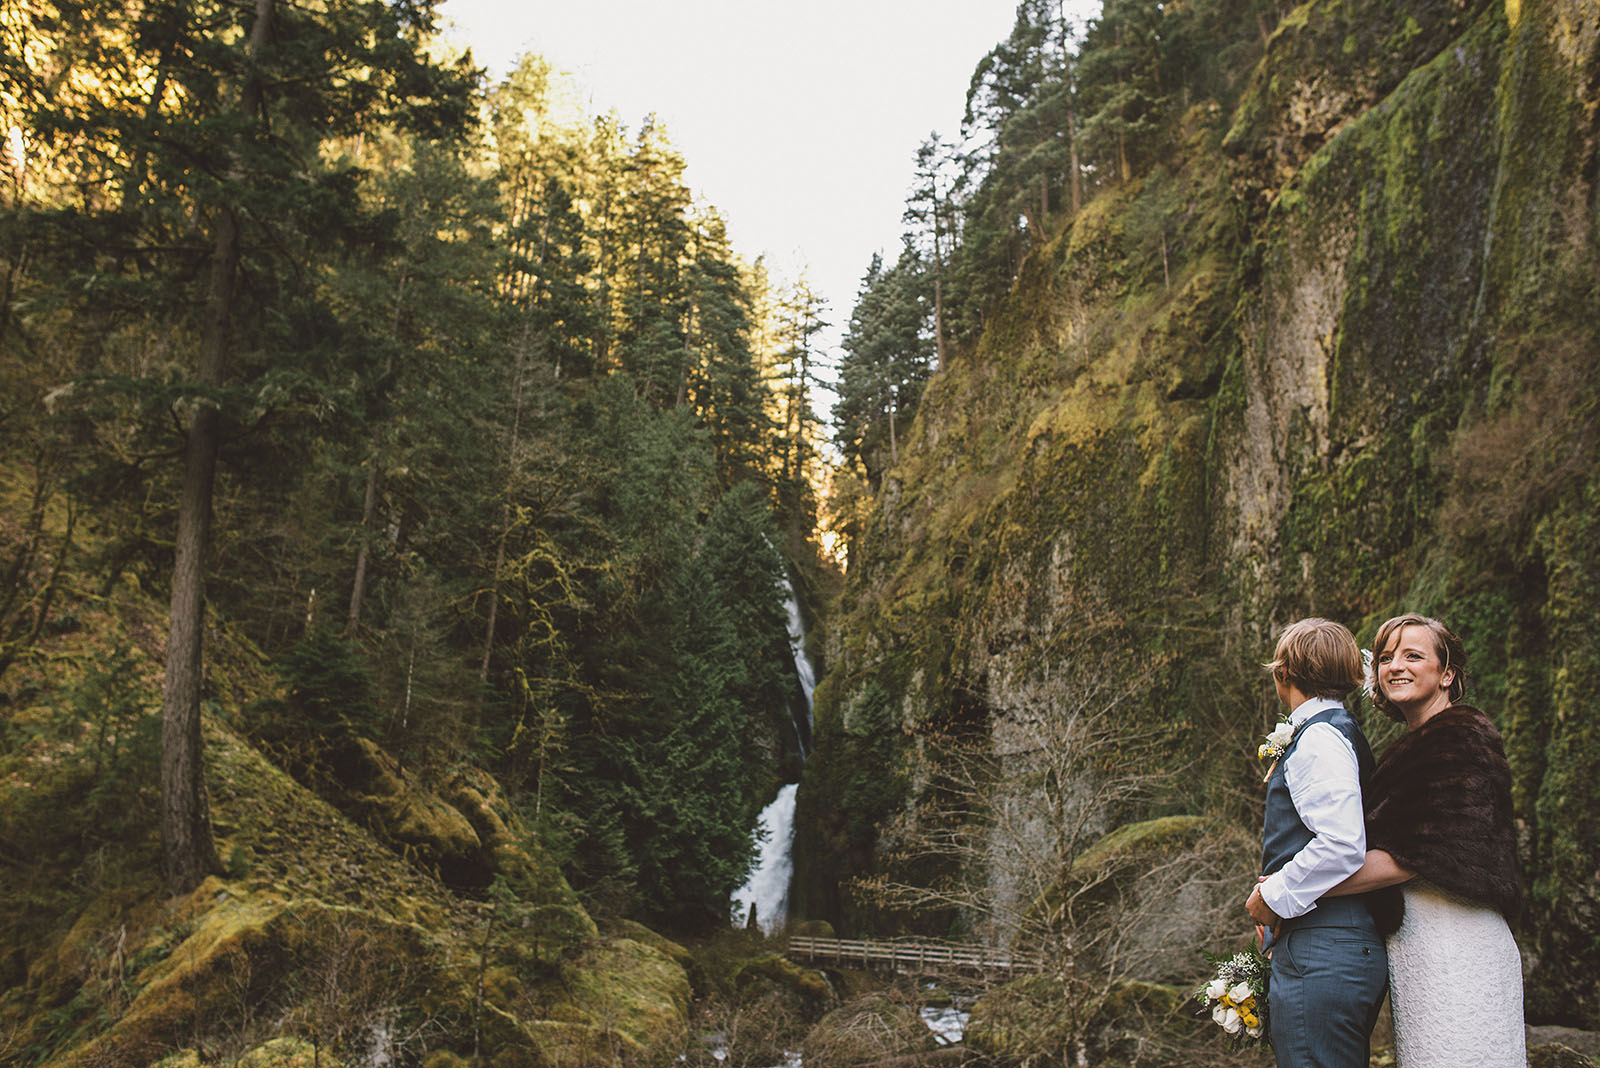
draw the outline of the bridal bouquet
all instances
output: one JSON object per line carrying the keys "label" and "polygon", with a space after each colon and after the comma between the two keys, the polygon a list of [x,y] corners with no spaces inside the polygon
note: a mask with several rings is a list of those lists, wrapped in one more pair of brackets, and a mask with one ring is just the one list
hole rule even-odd
{"label": "bridal bouquet", "polygon": [[1266,1024],[1270,965],[1266,957],[1253,948],[1227,957],[1219,957],[1208,953],[1205,958],[1216,967],[1214,978],[1196,994],[1210,1012],[1212,1019],[1230,1035],[1240,1040],[1248,1039],[1259,1040],[1265,1032]]}

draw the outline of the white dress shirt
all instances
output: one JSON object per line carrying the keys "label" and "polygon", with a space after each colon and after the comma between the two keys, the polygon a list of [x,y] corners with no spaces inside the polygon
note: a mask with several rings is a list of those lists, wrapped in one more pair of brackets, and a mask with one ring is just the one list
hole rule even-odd
{"label": "white dress shirt", "polygon": [[1294,708],[1289,721],[1296,728],[1298,743],[1284,765],[1285,782],[1299,817],[1314,837],[1284,867],[1259,884],[1263,900],[1279,916],[1286,919],[1312,912],[1319,897],[1361,867],[1367,850],[1357,755],[1351,742],[1332,724],[1324,722],[1300,729],[1307,719],[1329,708],[1342,707],[1342,700],[1314,697]]}

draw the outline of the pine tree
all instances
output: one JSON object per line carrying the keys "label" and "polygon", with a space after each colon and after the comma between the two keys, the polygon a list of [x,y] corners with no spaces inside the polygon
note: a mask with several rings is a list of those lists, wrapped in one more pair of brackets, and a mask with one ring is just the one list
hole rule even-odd
{"label": "pine tree", "polygon": [[[353,3],[322,12],[260,0],[245,8],[172,1],[129,10],[117,5],[80,5],[34,26],[54,48],[29,51],[19,68],[18,108],[57,168],[75,178],[81,194],[60,204],[64,224],[52,235],[65,256],[87,265],[119,299],[85,321],[97,334],[84,380],[122,388],[137,406],[167,405],[178,415],[185,461],[179,481],[162,752],[164,864],[169,890],[186,891],[215,865],[202,776],[200,731],[203,613],[217,463],[227,437],[274,407],[313,395],[317,360],[330,354],[319,344],[307,353],[293,334],[315,319],[316,289],[294,266],[306,250],[334,233],[346,233],[361,215],[351,175],[324,166],[319,147],[389,112],[429,136],[468,123],[466,71],[444,71],[421,55],[420,39],[430,28],[430,7]],[[172,362],[176,389],[149,375],[114,377],[107,344],[136,316],[192,350],[192,359]]]}
{"label": "pine tree", "polygon": [[843,345],[833,415],[839,449],[875,487],[885,471],[899,462],[900,427],[910,424],[923,388],[933,369],[932,306],[929,296],[931,269],[909,244],[894,267],[884,271],[880,256],[875,256],[861,285]]}

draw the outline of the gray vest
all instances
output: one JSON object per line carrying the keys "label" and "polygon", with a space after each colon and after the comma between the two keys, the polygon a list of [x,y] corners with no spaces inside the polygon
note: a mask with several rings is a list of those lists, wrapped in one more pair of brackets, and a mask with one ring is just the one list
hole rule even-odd
{"label": "gray vest", "polygon": [[1357,756],[1360,785],[1364,795],[1374,766],[1374,759],[1366,739],[1350,713],[1342,707],[1326,709],[1309,718],[1296,733],[1280,758],[1268,781],[1263,828],[1263,846],[1261,874],[1270,875],[1282,868],[1315,837],[1304,824],[1294,806],[1285,778],[1285,767],[1308,726],[1323,722],[1330,723],[1349,740]]}

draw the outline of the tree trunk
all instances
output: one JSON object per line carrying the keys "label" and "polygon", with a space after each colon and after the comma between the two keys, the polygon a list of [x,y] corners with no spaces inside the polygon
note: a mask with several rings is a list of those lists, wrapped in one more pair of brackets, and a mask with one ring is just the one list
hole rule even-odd
{"label": "tree trunk", "polygon": [[1081,189],[1080,166],[1076,136],[1074,92],[1072,77],[1071,57],[1067,47],[1065,31],[1063,34],[1062,44],[1067,112],[1067,128],[1069,159],[1071,211],[1074,219],[1079,212],[1081,207]]}
{"label": "tree trunk", "polygon": [[376,520],[377,484],[380,458],[375,431],[373,447],[369,452],[368,467],[364,498],[361,534],[344,634],[347,638],[352,637],[359,626],[365,592],[371,545],[371,532]]}
{"label": "tree trunk", "polygon": [[479,675],[479,682],[486,681],[491,659],[497,620],[498,596],[512,516],[510,496],[515,490],[518,470],[517,452],[519,447],[520,423],[523,408],[524,368],[532,325],[532,310],[524,320],[522,336],[519,340],[514,369],[513,396],[513,417],[508,438],[507,499],[503,506],[502,521],[489,593],[489,605]]}
{"label": "tree trunk", "polygon": [[[375,428],[372,436],[364,498],[361,535],[344,635],[349,638],[354,635],[359,625],[364,599],[371,547],[372,532],[376,523],[377,492],[381,445],[381,431]],[[406,269],[402,267],[391,324],[391,334],[398,342],[400,317],[407,276]],[[384,377],[386,381],[393,371],[393,355],[386,360]]]}
{"label": "tree trunk", "polygon": [[694,356],[692,347],[695,313],[695,303],[691,294],[687,317],[687,324],[684,334],[683,355],[675,404],[675,408],[681,408],[687,403],[687,389]]}
{"label": "tree trunk", "polygon": [[[213,487],[221,434],[220,413],[208,398],[196,406],[188,431],[177,530],[164,685],[161,756],[163,872],[169,894],[187,893],[218,867],[204,785],[200,703],[203,672],[204,560],[209,543]],[[197,376],[200,385],[214,388],[223,381],[240,248],[238,217],[226,208],[219,212],[214,239]],[[254,58],[267,44],[275,0],[258,0],[247,51]],[[260,113],[263,85],[253,70],[246,78],[240,102],[241,113],[252,118]]]}
{"label": "tree trunk", "polygon": [[896,393],[892,385],[888,391],[889,397],[889,429],[891,449],[891,467],[898,467],[898,462],[896,423],[897,408],[896,401]]}

